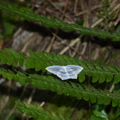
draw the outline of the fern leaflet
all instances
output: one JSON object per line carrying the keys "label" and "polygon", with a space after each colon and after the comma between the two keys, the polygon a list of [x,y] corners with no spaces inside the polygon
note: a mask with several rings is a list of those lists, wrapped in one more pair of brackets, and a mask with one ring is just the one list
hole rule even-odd
{"label": "fern leaflet", "polygon": [[22,84],[29,83],[36,87],[43,89],[48,89],[54,92],[57,92],[57,94],[63,94],[67,96],[76,97],[78,99],[83,99],[87,101],[90,100],[92,104],[93,103],[103,104],[107,105],[111,103],[109,102],[112,102],[112,105],[115,106],[120,106],[120,97],[119,93],[115,92],[116,93],[110,93],[110,92],[106,90],[107,91],[98,90],[92,87],[90,88],[87,87],[89,86],[81,85],[76,83],[70,82],[64,82],[54,78],[50,76],[43,76],[35,74],[29,74],[29,75],[21,72],[17,72],[17,74],[16,74],[9,70],[6,70],[2,68],[1,70],[0,68],[0,73],[3,77],[8,79],[10,80],[14,79],[13,80],[21,83]]}
{"label": "fern leaflet", "polygon": [[112,81],[112,79],[114,83],[116,83],[120,82],[120,67],[116,66],[100,66],[96,64],[90,63],[86,61],[81,61],[74,58],[61,55],[57,54],[43,53],[39,52],[37,53],[29,51],[29,57],[24,56],[22,53],[19,53],[12,50],[6,49],[6,51],[0,50],[0,62],[6,64],[12,65],[14,66],[21,65],[19,66],[24,66],[29,69],[29,68],[33,68],[37,71],[41,70],[45,72],[46,72],[45,68],[49,66],[56,65],[68,65],[70,64],[82,66],[84,68],[82,72],[78,75],[80,83],[81,81],[82,83],[85,79],[85,75],[93,77],[92,78],[92,82],[96,82],[99,81],[99,83],[108,82]]}
{"label": "fern leaflet", "polygon": [[56,116],[58,115],[52,114],[51,114],[45,111],[42,107],[38,106],[37,107],[33,105],[23,103],[19,102],[16,102],[16,105],[17,107],[21,112],[31,116],[36,119],[39,120],[72,120],[70,118],[62,116],[63,115]]}
{"label": "fern leaflet", "polygon": [[14,6],[10,5],[11,4],[7,5],[0,4],[0,8],[7,11],[11,13],[13,13],[20,16],[21,17],[27,20],[32,21],[40,22],[43,25],[49,27],[57,27],[65,30],[72,31],[80,31],[80,33],[84,35],[84,34],[96,36],[100,38],[106,39],[107,38],[112,39],[114,41],[120,41],[120,36],[118,34],[114,33],[112,34],[108,32],[102,31],[95,29],[86,28],[82,26],[75,24],[69,24],[64,22],[59,19],[55,19],[51,17],[48,18],[44,16],[37,15],[33,13],[23,9],[20,9],[20,10]]}

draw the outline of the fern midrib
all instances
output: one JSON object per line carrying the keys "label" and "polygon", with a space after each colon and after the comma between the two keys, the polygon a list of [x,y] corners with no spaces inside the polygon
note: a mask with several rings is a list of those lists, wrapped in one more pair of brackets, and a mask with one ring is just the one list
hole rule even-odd
{"label": "fern midrib", "polygon": [[[2,63],[15,66],[19,65],[20,66],[24,66],[29,69],[29,68],[33,68],[37,71],[41,70],[46,72],[45,68],[52,65],[61,65],[76,64],[82,66],[84,68],[82,72],[82,73],[79,74],[79,79],[82,78],[81,80],[83,80],[82,83],[85,79],[84,75],[90,76],[92,77],[92,81],[95,82],[99,81],[102,82],[106,80],[107,81],[112,81],[112,78],[114,78],[114,82],[116,83],[120,81],[119,80],[118,77],[120,76],[118,68],[106,67],[105,66],[103,67],[97,65],[91,64],[88,62],[78,60],[74,58],[60,55],[56,54],[44,53],[38,52],[40,53],[36,53],[29,51],[29,57],[24,56],[22,53],[18,53],[12,50],[6,49],[6,52],[2,50],[0,50],[0,59],[1,63]],[[112,77],[109,77],[110,76]]]}
{"label": "fern midrib", "polygon": [[[85,90],[81,90],[80,86],[79,88],[80,85],[79,84],[75,85],[79,87],[77,88],[73,88],[72,86],[68,88],[68,86],[64,86],[63,83],[59,83],[57,84],[57,81],[55,84],[55,82],[48,81],[44,81],[47,79],[43,79],[43,77],[44,77],[48,78],[45,76],[41,76],[42,78],[41,80],[39,79],[32,78],[30,76],[29,78],[31,78],[32,81],[33,82],[35,81],[33,80],[39,81],[44,83],[51,84],[56,86],[56,83],[58,86],[64,87],[62,88],[67,88],[69,90],[79,91],[77,92],[81,91],[83,93],[87,93],[88,95],[91,94],[95,94],[93,95],[98,96],[99,93],[99,96],[106,97],[106,94],[103,95],[100,91],[96,90],[97,92],[98,93],[92,92],[91,91],[89,88],[90,91],[86,91],[86,89],[82,88]],[[115,97],[116,99],[120,99],[119,97],[115,96],[112,94],[112,95],[111,95],[107,93],[109,98],[112,98]],[[16,76],[16,74],[13,74],[4,72],[4,74],[10,74]],[[24,77],[24,76],[19,76],[19,77],[23,78],[27,78],[29,77]],[[53,79],[55,80],[54,77]],[[29,83],[31,83],[30,81]],[[113,96],[113,97],[111,96],[113,95]],[[14,78],[13,77],[13,79],[14,79]]]}
{"label": "fern midrib", "polygon": [[[52,62],[50,58],[49,60],[49,57],[46,57],[46,59],[41,59],[43,58],[40,59],[36,57],[33,58],[29,57],[23,57],[25,58],[19,57],[19,58],[15,56],[14,57],[8,54],[6,54],[4,57],[4,59],[6,55],[6,58],[7,60],[9,55],[9,58],[12,58],[14,62],[14,59],[17,59],[19,64],[20,60],[24,60],[23,61],[27,60],[31,60],[37,62],[35,63],[39,62],[38,63],[42,61],[42,62],[47,63],[51,63],[53,65],[53,63],[57,63],[55,64],[54,65],[59,65],[66,64],[67,66],[67,60],[66,62],[63,58],[63,61],[57,61],[53,59]],[[88,69],[84,68],[83,71],[84,69],[85,73],[88,71],[92,72],[93,74],[97,72],[97,73],[102,74],[107,74],[105,75],[110,74],[116,75],[114,74],[120,74],[118,70],[117,72],[117,68],[115,73],[115,71],[111,71],[109,68],[110,71],[108,71],[102,70],[104,71],[98,70],[94,67],[91,69],[88,67]],[[3,57],[3,56],[1,56],[1,60]],[[80,63],[79,65],[81,66]],[[72,61],[71,63],[73,63]],[[78,62],[79,64],[79,61]]]}
{"label": "fern midrib", "polygon": [[[38,119],[40,117],[41,119],[41,113],[44,117],[45,115],[45,118],[48,118],[46,119],[51,118],[51,120],[61,120],[61,116],[54,115],[50,113],[49,113],[42,108],[43,107],[38,106],[38,107],[33,105],[22,103],[17,101],[16,104],[17,108],[23,113],[25,113],[33,117]],[[67,119],[63,116],[62,115],[62,120],[71,120],[71,119],[67,117]],[[32,115],[31,113],[32,110]]]}
{"label": "fern midrib", "polygon": [[[45,117],[48,116],[48,118],[54,119],[53,120],[56,120],[56,118],[50,114],[48,115],[48,113],[46,111],[41,111],[40,109],[39,110],[37,109],[37,111],[36,110],[29,109],[33,111],[33,113],[36,113],[37,112],[37,114],[36,115],[34,114],[34,116],[31,117],[33,117],[38,119],[39,117],[41,117],[41,114],[44,115]],[[26,113],[31,116],[31,114],[30,114],[31,112],[24,112],[21,110],[21,106],[18,106],[21,111],[21,112]],[[25,111],[28,110],[28,107],[27,106],[24,106]],[[57,119],[59,119],[58,116]],[[37,117],[36,117],[37,116]]]}
{"label": "fern midrib", "polygon": [[[30,58],[30,57],[28,58],[33,60],[34,61],[39,62],[43,61],[42,62],[52,63],[52,66],[54,62],[55,63],[58,63],[56,64],[53,65],[62,65],[63,64],[64,66],[64,64],[68,65],[66,61],[65,60],[61,61],[56,61],[52,62],[54,61],[51,62],[51,59],[49,59],[49,56],[46,60],[41,58],[40,60],[35,58]],[[95,70],[87,69],[87,70],[83,67],[85,69],[82,69],[86,72],[89,71],[93,73],[95,73],[96,72],[101,74],[102,73],[111,74],[115,75],[113,74],[120,74],[116,69],[116,72],[111,71],[107,71],[103,70],[103,71],[98,70],[95,68],[93,67],[92,69],[94,68],[94,69]],[[79,65],[81,66],[80,63]],[[79,61],[78,60],[78,62],[79,62]],[[109,68],[109,70],[110,70],[110,69]]]}
{"label": "fern midrib", "polygon": [[17,9],[16,7],[12,6],[0,5],[0,9],[1,8],[4,10],[8,10],[6,11],[11,12],[20,16],[27,20],[29,20],[39,22],[45,26],[52,27],[59,27],[59,28],[71,31],[71,30],[74,31],[78,30],[79,31],[83,34],[87,34],[96,36],[101,37],[104,39],[107,38],[113,39],[118,38],[120,37],[116,35],[118,34],[113,34],[103,31],[105,32],[98,30],[94,29],[86,28],[82,26],[80,26],[76,24],[69,24],[53,18],[48,18],[43,16],[43,17],[39,15],[37,15],[29,11],[22,10],[22,11]]}

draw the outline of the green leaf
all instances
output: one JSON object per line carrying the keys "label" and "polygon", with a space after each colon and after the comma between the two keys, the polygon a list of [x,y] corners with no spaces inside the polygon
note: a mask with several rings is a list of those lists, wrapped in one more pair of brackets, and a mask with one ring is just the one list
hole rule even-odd
{"label": "green leaf", "polygon": [[108,120],[108,116],[104,109],[98,105],[94,105],[93,107],[93,111],[92,111],[95,116],[99,118],[101,118],[105,120]]}
{"label": "green leaf", "polygon": [[113,75],[115,75],[111,73],[107,73],[106,78],[106,82],[109,82],[113,80]]}
{"label": "green leaf", "polygon": [[114,78],[114,82],[115,84],[119,82],[120,82],[120,74],[115,74]]}
{"label": "green leaf", "polygon": [[106,79],[106,73],[102,73],[100,74],[99,83],[103,83]]}
{"label": "green leaf", "polygon": [[112,98],[112,105],[113,107],[117,106],[119,101],[115,98]]}
{"label": "green leaf", "polygon": [[79,75],[78,73],[79,81],[79,82],[83,82],[85,79],[85,75],[84,71],[81,71]]}
{"label": "green leaf", "polygon": [[120,116],[120,108],[117,108],[117,109],[114,114],[114,120],[117,120]]}
{"label": "green leaf", "polygon": [[94,72],[93,75],[92,81],[93,83],[98,81],[100,76],[101,75],[97,72]]}
{"label": "green leaf", "polygon": [[33,117],[34,118],[38,120],[61,120],[62,117],[62,120],[72,120],[70,118],[62,116],[63,115],[56,116],[58,115],[52,114],[51,114],[47,112],[40,106],[36,106],[24,103],[18,102],[16,102],[16,105],[19,110],[20,112],[21,110],[21,112]]}
{"label": "green leaf", "polygon": [[33,59],[26,59],[24,62],[25,66],[28,68],[35,68],[35,63]]}
{"label": "green leaf", "polygon": [[51,17],[48,18],[44,16],[37,15],[33,13],[26,9],[26,10],[23,8],[19,9],[14,6],[10,5],[2,4],[0,4],[0,8],[3,10],[5,10],[9,12],[17,15],[20,16],[20,17],[30,21],[33,21],[40,22],[42,25],[50,27],[57,27],[64,30],[73,31],[80,31],[81,34],[86,35],[91,35],[96,36],[103,39],[109,38],[115,40],[113,41],[118,41],[120,40],[120,36],[117,34],[112,33],[114,34],[112,34],[106,31],[102,31],[95,29],[91,28],[90,30],[90,28],[86,28],[82,26],[75,24],[69,24],[62,21],[58,19],[55,19]]}
{"label": "green leaf", "polygon": [[[78,75],[81,83],[83,80],[84,82],[85,76],[91,76],[92,80],[92,82],[95,82],[100,81],[101,82],[114,80],[113,82],[119,82],[120,75],[119,74],[119,67],[110,66],[106,67],[108,66],[101,67],[98,65],[93,64],[89,65],[88,61],[81,61],[74,58],[61,55],[57,54],[43,53],[39,52],[39,53],[30,52],[29,51],[30,55],[29,57],[25,57],[22,53],[16,52],[12,50],[7,49],[6,53],[2,50],[0,50],[0,61],[6,64],[9,64],[7,63],[14,65],[14,57],[16,66],[18,63],[22,65],[25,65],[26,68],[34,68],[37,70],[41,70],[46,72],[46,76],[39,75],[35,74],[28,74],[21,72],[14,71],[17,73],[11,73],[10,70],[0,69],[0,73],[3,77],[8,79],[12,79],[24,85],[25,84],[28,82],[29,83],[36,87],[38,87],[42,89],[48,89],[55,92],[59,94],[63,94],[67,96],[75,97],[78,99],[82,99],[82,98],[87,101],[90,100],[92,104],[93,103],[97,102],[99,104],[104,104],[106,105],[111,103],[111,101],[113,102],[113,106],[119,106],[120,100],[120,96],[116,95],[116,93],[111,93],[107,91],[99,90],[80,84],[74,82],[76,81],[71,82],[67,81],[62,81],[53,77],[47,75],[47,73],[45,69],[47,66],[56,65],[67,65],[68,61],[72,64],[83,66],[85,67],[83,71]],[[119,101],[116,104],[115,100]],[[114,74],[114,78],[113,76]]]}

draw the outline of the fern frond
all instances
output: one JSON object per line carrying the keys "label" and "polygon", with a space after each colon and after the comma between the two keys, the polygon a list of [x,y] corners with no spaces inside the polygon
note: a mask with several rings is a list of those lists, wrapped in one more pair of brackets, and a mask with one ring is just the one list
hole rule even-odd
{"label": "fern frond", "polygon": [[37,120],[72,120],[70,118],[62,116],[63,115],[58,115],[58,116],[54,114],[51,114],[45,111],[42,107],[38,106],[36,106],[24,103],[18,102],[16,102],[16,105],[20,112],[21,110],[21,112],[26,114],[30,116],[31,116]]}
{"label": "fern frond", "polygon": [[78,75],[80,83],[81,81],[82,83],[85,79],[85,75],[91,76],[92,78],[92,82],[96,82],[99,81],[99,83],[106,82],[104,81],[109,82],[113,80],[114,83],[116,83],[120,82],[120,67],[116,66],[98,66],[100,65],[90,63],[86,61],[81,61],[74,58],[61,55],[57,54],[45,53],[40,53],[42,52],[37,53],[29,51],[29,57],[24,56],[22,53],[16,52],[12,50],[6,49],[6,51],[0,50],[0,62],[6,64],[12,65],[14,66],[21,65],[19,66],[24,66],[29,69],[29,68],[33,68],[37,71],[41,70],[45,72],[46,71],[45,68],[49,66],[56,65],[68,65],[70,64],[82,66],[84,68],[82,72]]}
{"label": "fern frond", "polygon": [[112,39],[114,41],[120,41],[120,36],[114,33],[115,34],[112,34],[108,32],[102,31],[95,29],[86,28],[82,26],[75,24],[69,24],[64,22],[59,19],[55,19],[51,17],[48,18],[44,16],[37,15],[33,13],[23,9],[20,9],[20,10],[14,6],[10,5],[6,5],[0,4],[0,8],[3,10],[5,10],[11,13],[13,13],[17,15],[18,15],[26,20],[32,21],[39,22],[44,26],[51,27],[58,27],[58,28],[70,31],[80,31],[81,34],[86,35],[84,34],[90,35],[97,36],[97,37],[105,39],[108,38]]}
{"label": "fern frond", "polygon": [[6,51],[2,50],[0,50],[0,55],[1,53],[0,59],[1,63],[7,64],[10,65],[17,66],[19,62],[20,67],[21,66],[23,66],[24,60],[26,58],[22,53],[16,54],[17,53],[13,50],[6,49]]}
{"label": "fern frond", "polygon": [[54,78],[50,76],[43,76],[35,74],[31,74],[27,75],[21,72],[17,72],[17,74],[14,73],[9,70],[1,69],[0,68],[0,73],[3,77],[8,79],[10,80],[14,79],[13,80],[21,83],[22,84],[29,83],[36,87],[43,89],[48,89],[54,92],[57,92],[57,94],[63,94],[67,96],[76,97],[78,99],[83,99],[87,101],[90,100],[92,104],[93,103],[103,104],[107,105],[111,103],[112,101],[112,106],[120,106],[120,94],[116,92],[117,93],[111,93],[108,91],[98,90],[92,87],[90,89],[88,86],[77,84],[79,83],[68,82],[64,82]]}

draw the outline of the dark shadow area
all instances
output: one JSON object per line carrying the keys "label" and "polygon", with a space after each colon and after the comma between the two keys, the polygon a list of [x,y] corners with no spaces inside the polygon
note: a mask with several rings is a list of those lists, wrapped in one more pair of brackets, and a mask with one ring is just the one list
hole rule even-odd
{"label": "dark shadow area", "polygon": [[37,32],[43,36],[53,36],[52,33],[56,33],[57,30],[57,35],[61,37],[63,39],[73,39],[79,36],[79,34],[75,31],[73,31],[69,32],[71,31],[62,30],[58,28],[53,27],[49,27],[45,26],[47,27],[41,25],[40,23],[25,21],[23,24],[22,22],[23,27],[22,25],[23,29],[33,32]]}

